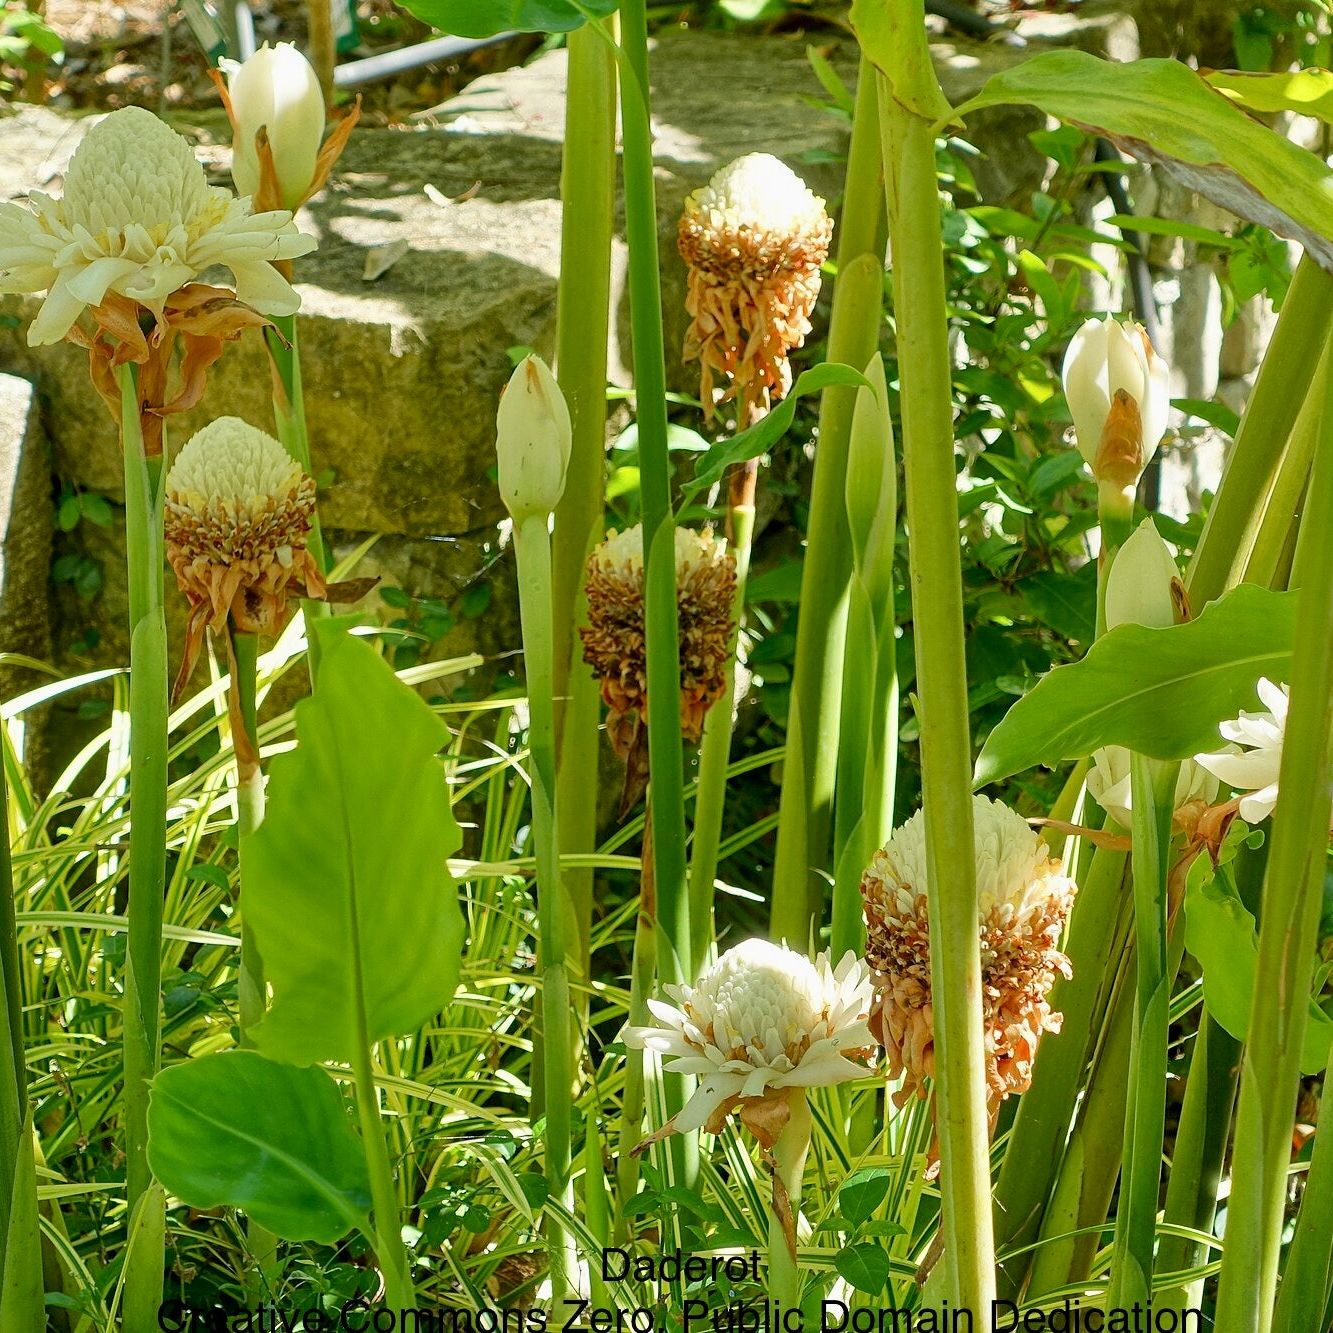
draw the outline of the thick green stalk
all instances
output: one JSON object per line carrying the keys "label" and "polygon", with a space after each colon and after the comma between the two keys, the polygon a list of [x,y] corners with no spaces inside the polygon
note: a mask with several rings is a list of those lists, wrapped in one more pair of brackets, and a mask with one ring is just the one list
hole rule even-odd
{"label": "thick green stalk", "polygon": [[[590,26],[569,34],[566,124],[562,169],[562,256],[557,305],[557,377],[571,415],[572,445],[564,491],[555,513],[553,544],[553,667],[559,761],[557,777],[560,844],[566,854],[592,851],[596,840],[598,751],[598,686],[589,671],[578,668],[578,641],[574,627],[585,619],[581,591],[588,552],[601,533],[604,488],[607,342],[610,313],[610,261],[614,220],[616,81],[614,52]],[[588,976],[593,886],[592,869],[570,869],[563,872],[580,934],[575,964],[581,976]]]}
{"label": "thick green stalk", "polygon": [[702,971],[715,938],[713,905],[734,722],[735,681],[739,628],[744,608],[755,516],[753,486],[746,501],[731,505],[728,510],[729,549],[736,563],[736,589],[733,604],[734,628],[729,651],[726,692],[706,717],[702,740],[696,795],[689,877],[690,917],[692,934],[691,975],[696,976]]}
{"label": "thick green stalk", "polygon": [[[1078,893],[1071,916],[1066,949],[1072,976],[1058,981],[1051,995],[1051,1006],[1064,1016],[1060,1033],[1043,1036],[1031,1086],[1020,1100],[995,1189],[995,1219],[997,1246],[1003,1253],[1030,1245],[1042,1227],[1043,1211],[1058,1174],[1094,1036],[1100,1030],[1106,970],[1118,963],[1121,936],[1118,925],[1124,906],[1125,853],[1098,847]],[[1000,1293],[1011,1298],[1022,1286],[1026,1272],[1038,1257],[1028,1249],[1002,1264]]]}
{"label": "thick green stalk", "polygon": [[1171,837],[1172,799],[1180,765],[1160,763],[1134,753],[1131,757],[1133,836],[1132,867],[1133,872],[1137,986],[1121,1189],[1108,1300],[1110,1308],[1125,1308],[1150,1299],[1165,1117],[1170,984],[1167,968],[1167,883]]}
{"label": "thick green stalk", "polygon": [[942,1170],[942,1226],[950,1296],[956,1306],[986,1311],[994,1297],[995,1278],[981,1003],[981,977],[971,784],[972,760],[967,693],[945,280],[932,118],[919,109],[943,101],[927,52],[922,0],[897,0],[890,6],[898,27],[894,61],[879,96],[893,260],[912,594],[921,732],[922,782],[927,851],[938,1129]]}
{"label": "thick green stalk", "polygon": [[800,1303],[801,1275],[793,1246],[800,1213],[804,1168],[810,1145],[813,1120],[805,1089],[793,1089],[789,1097],[790,1115],[772,1151],[775,1195],[780,1191],[786,1195],[785,1205],[791,1228],[790,1236],[779,1208],[770,1207],[768,1223],[768,1298],[786,1310],[798,1308]]}
{"label": "thick green stalk", "polygon": [[[168,663],[164,597],[162,458],[145,458],[140,427],[137,371],[131,364],[118,369],[124,466],[130,645],[130,796],[128,936],[124,1023],[124,1119],[128,1205],[131,1215],[152,1181],[147,1158],[147,1111],[150,1081],[158,1070],[160,1058],[161,947],[165,884],[166,807],[168,723]],[[161,1289],[163,1267],[146,1261],[134,1266],[132,1277]],[[147,1307],[153,1293],[142,1289],[133,1293],[134,1303]]]}
{"label": "thick green stalk", "polygon": [[[571,992],[568,977],[569,942],[566,929],[570,908],[562,885],[557,817],[555,724],[553,698],[551,549],[545,513],[520,520],[514,532],[520,574],[520,605],[529,709],[529,743],[533,841],[537,866],[538,947],[541,994],[540,1004],[544,1091],[542,1107],[546,1178],[552,1198],[570,1202],[572,1075]],[[560,1309],[570,1287],[570,1240],[554,1215],[548,1224],[554,1309]]]}
{"label": "thick green stalk", "polygon": [[1311,346],[1323,347],[1333,316],[1333,276],[1305,255],[1297,267],[1243,417],[1188,575],[1189,593],[1197,610],[1238,580],[1259,529],[1263,510],[1255,499],[1268,493],[1318,363]]}
{"label": "thick green stalk", "polygon": [[[306,420],[298,336],[297,315],[273,316],[273,326],[264,329],[264,338],[269,355],[272,374],[272,399],[277,437],[291,456],[307,474],[314,476]],[[324,541],[317,511],[312,515],[308,546],[325,573],[332,568],[331,554]],[[331,614],[327,602],[303,598],[301,607],[307,626],[312,619]],[[307,630],[309,672],[313,684],[318,664],[318,650],[316,637]]]}
{"label": "thick green stalk", "polygon": [[1300,603],[1292,654],[1290,704],[1281,759],[1279,801],[1273,816],[1272,843],[1264,891],[1256,984],[1242,1067],[1236,1141],[1247,1148],[1235,1156],[1218,1301],[1217,1326],[1268,1333],[1272,1320],[1300,1054],[1321,904],[1330,811],[1330,729],[1333,725],[1333,381],[1326,377],[1319,443],[1302,526],[1303,548],[1295,579]]}
{"label": "thick green stalk", "polygon": [[241,875],[241,942],[238,967],[238,1006],[242,1045],[248,1044],[248,1033],[263,1016],[267,1004],[263,963],[244,916],[244,885],[247,841],[263,821],[265,796],[263,774],[259,763],[256,699],[258,639],[256,635],[232,630],[232,653],[235,676],[232,685],[236,703],[232,725],[238,725],[242,734],[232,738],[237,757],[237,826]]}
{"label": "thick green stalk", "polygon": [[27,1110],[27,1088],[14,888],[11,857],[7,774],[0,762],[0,987],[4,1016],[3,1040],[0,1044],[0,1222],[0,1276],[4,1273],[11,1207],[14,1199],[15,1172]]}
{"label": "thick green stalk", "polygon": [[[770,936],[802,945],[808,940],[822,892],[812,870],[823,866],[829,846],[837,762],[851,554],[844,499],[848,447],[856,389],[844,385],[825,390],[821,400],[801,594],[773,886]],[[837,264],[827,350],[828,361],[863,367],[876,349],[882,320],[884,235],[881,153],[875,68],[863,57],[860,63],[843,205],[838,227]]]}
{"label": "thick green stalk", "polygon": [[1273,1325],[1275,1333],[1301,1333],[1310,1326],[1312,1312],[1324,1310],[1333,1294],[1333,1127],[1326,1121],[1326,1106],[1321,1104],[1320,1119],[1324,1122],[1314,1135],[1314,1147],[1296,1226],[1279,1290]]}
{"label": "thick green stalk", "polygon": [[[629,255],[629,278],[645,565],[645,603],[650,781],[649,797],[654,827],[653,850],[659,928],[658,969],[663,982],[688,982],[692,945],[686,877],[682,742],[679,706],[680,671],[670,462],[668,449],[665,368],[650,111],[646,8],[643,0],[626,0],[621,9],[622,49],[630,76],[622,80],[622,128],[625,224]],[[679,1079],[668,1078],[668,1096],[680,1101]]]}

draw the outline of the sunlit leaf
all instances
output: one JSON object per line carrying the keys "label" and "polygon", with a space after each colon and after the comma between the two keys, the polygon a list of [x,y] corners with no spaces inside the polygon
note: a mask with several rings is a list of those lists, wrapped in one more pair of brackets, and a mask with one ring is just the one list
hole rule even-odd
{"label": "sunlit leaf", "polygon": [[1123,625],[1100,637],[1080,662],[1054,668],[1010,710],[988,737],[975,770],[978,787],[1038,765],[1053,766],[1064,760],[1085,757],[1104,745],[1121,745],[1158,759],[1179,760],[1221,744],[1217,724],[1254,705],[1258,677],[1288,679],[1297,596],[1242,584],[1209,606],[1189,624],[1164,628]]}
{"label": "sunlit leaf", "polygon": [[1114,63],[1074,49],[1042,53],[994,75],[977,95],[958,109],[958,115],[1001,104],[1029,104],[1068,123],[1102,135],[1136,159],[1160,165],[1187,186],[1234,213],[1302,244],[1323,267],[1333,269],[1333,177],[1320,159],[1253,119],[1182,62],[1165,58]]}
{"label": "sunlit leaf", "polygon": [[1229,71],[1211,71],[1204,76],[1209,84],[1241,106],[1253,111],[1265,114],[1291,112],[1333,122],[1333,73],[1326,69],[1308,68],[1298,70],[1269,73]]}
{"label": "sunlit leaf", "polygon": [[402,8],[444,33],[472,38],[484,38],[508,31],[566,32],[581,27],[589,15],[604,17],[615,12],[620,0],[583,0],[578,4],[565,0],[400,0]]}
{"label": "sunlit leaf", "polygon": [[254,1027],[255,1043],[269,1057],[298,1064],[350,1059],[365,1043],[412,1030],[449,1005],[458,980],[463,929],[458,893],[446,863],[462,844],[438,755],[449,739],[445,726],[417,694],[399,680],[367,643],[346,633],[346,621],[314,621],[320,647],[320,668],[315,693],[295,706],[297,747],[273,760],[265,821],[244,847],[242,899],[273,994],[268,1014]]}

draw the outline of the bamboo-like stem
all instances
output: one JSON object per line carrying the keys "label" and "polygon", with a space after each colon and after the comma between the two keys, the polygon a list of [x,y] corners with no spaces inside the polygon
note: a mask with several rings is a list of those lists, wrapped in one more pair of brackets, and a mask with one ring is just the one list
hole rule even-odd
{"label": "bamboo-like stem", "polygon": [[921,95],[933,103],[942,99],[928,56],[922,0],[893,0],[898,37],[894,61],[879,97],[893,260],[912,594],[921,728],[922,788],[927,850],[938,1130],[942,1168],[942,1234],[949,1295],[957,1307],[987,1311],[995,1294],[995,1275],[981,1007],[981,973],[971,786],[971,742],[967,694],[945,281],[932,120],[915,108]]}
{"label": "bamboo-like stem", "polygon": [[[163,474],[161,457],[146,458],[140,428],[138,378],[133,364],[117,368],[121,397],[121,432],[124,466],[130,645],[130,792],[128,938],[124,1014],[124,1119],[128,1208],[132,1214],[152,1182],[147,1157],[147,1112],[150,1082],[159,1067],[162,921],[164,912],[168,722],[168,664],[164,598]],[[155,1285],[160,1298],[163,1268],[146,1260],[133,1266],[128,1280]],[[148,1308],[153,1291],[140,1289],[131,1294],[136,1308]]]}
{"label": "bamboo-like stem", "polygon": [[4,1018],[4,1029],[0,1042],[0,1210],[0,1275],[4,1274],[11,1208],[14,1200],[15,1171],[27,1110],[27,1088],[15,902],[10,843],[8,781],[4,763],[0,759],[0,987]]}
{"label": "bamboo-like stem", "polygon": [[336,60],[336,37],[332,13],[332,5],[336,0],[306,0],[308,27],[309,58],[318,78],[324,98],[326,108],[332,108],[334,86],[333,79]]}
{"label": "bamboo-like stem", "polygon": [[[572,1072],[571,993],[568,977],[569,944],[565,926],[570,913],[562,882],[558,841],[555,731],[553,697],[551,548],[546,514],[536,514],[516,522],[514,538],[520,573],[520,603],[529,711],[528,737],[533,839],[537,869],[537,896],[539,923],[538,966],[541,978],[541,1017],[545,1170],[550,1197],[570,1203]],[[552,1213],[548,1223],[553,1309],[560,1310],[570,1288],[571,1243],[560,1221]]]}
{"label": "bamboo-like stem", "polygon": [[[851,558],[844,497],[848,447],[856,389],[841,385],[824,391],[821,401],[797,633],[772,898],[770,936],[803,945],[808,938],[819,900],[811,869],[824,864],[832,825]],[[883,175],[875,69],[864,56],[860,62],[843,206],[838,225],[837,276],[834,284],[827,352],[828,361],[862,368],[875,351],[882,319],[884,235]]]}
{"label": "bamboo-like stem", "polygon": [[1306,255],[1297,267],[1252,392],[1189,571],[1188,582],[1191,600],[1196,610],[1234,584],[1249,555],[1262,519],[1263,508],[1255,498],[1267,495],[1315,372],[1317,361],[1311,347],[1323,348],[1333,317],[1333,276]]}
{"label": "bamboo-like stem", "polygon": [[[614,53],[594,30],[586,26],[568,35],[568,85],[562,171],[562,254],[557,307],[557,378],[571,414],[572,444],[564,491],[555,512],[553,547],[553,680],[558,757],[557,800],[560,845],[566,855],[592,851],[596,840],[598,752],[598,686],[589,672],[578,669],[575,627],[587,618],[581,594],[588,551],[600,535],[604,499],[607,336],[610,316],[610,263],[613,229],[615,174],[616,71]],[[577,952],[572,961],[580,976],[588,976],[594,874],[591,869],[568,868],[563,875],[579,932]]]}
{"label": "bamboo-like stem", "polygon": [[1133,841],[1132,861],[1136,954],[1135,1027],[1130,1060],[1129,1107],[1126,1119],[1122,1176],[1108,1303],[1114,1309],[1150,1299],[1166,1105],[1166,1074],[1171,980],[1167,970],[1167,891],[1173,795],[1180,765],[1164,764],[1134,753],[1131,757]]}
{"label": "bamboo-like stem", "polygon": [[[263,330],[272,376],[272,399],[277,437],[289,454],[307,474],[314,476],[306,419],[296,315],[272,317],[272,326]],[[308,665],[312,684],[315,680],[318,666],[318,640],[309,627],[311,620],[331,614],[328,602],[303,598],[300,604],[306,627]],[[332,566],[331,554],[324,540],[318,513],[312,514],[308,546],[323,572],[328,573]]]}
{"label": "bamboo-like stem", "polygon": [[1310,1326],[1311,1319],[1324,1310],[1333,1294],[1333,1128],[1325,1117],[1333,1114],[1321,1103],[1320,1120],[1324,1122],[1314,1134],[1314,1147],[1294,1233],[1279,1289],[1273,1323],[1274,1333],[1301,1333]]}
{"label": "bamboo-like stem", "polygon": [[232,726],[240,732],[232,737],[237,769],[237,826],[241,875],[241,943],[238,966],[238,1007],[242,1045],[248,1044],[248,1033],[263,1016],[266,1004],[264,969],[256,944],[245,921],[243,897],[247,842],[263,821],[265,799],[263,775],[259,762],[256,701],[257,635],[235,631],[229,627],[233,699]]}
{"label": "bamboo-like stem", "polygon": [[[636,406],[640,453],[640,486],[645,572],[645,622],[650,782],[648,796],[653,822],[653,865],[658,921],[657,968],[661,982],[681,984],[694,979],[688,975],[692,948],[685,857],[683,743],[680,722],[680,664],[670,457],[668,452],[665,366],[650,112],[646,0],[625,0],[621,7],[622,95],[622,149]],[[689,1185],[697,1168],[697,1134],[672,1136],[678,1182]],[[663,1075],[667,1113],[674,1115],[685,1105],[686,1085],[681,1074]]]}
{"label": "bamboo-like stem", "polygon": [[1330,731],[1333,726],[1333,381],[1325,376],[1320,435],[1302,529],[1303,551],[1294,576],[1300,603],[1293,646],[1290,696],[1263,904],[1256,983],[1242,1066],[1236,1140],[1246,1148],[1235,1156],[1218,1301],[1217,1326],[1268,1333],[1272,1322],[1299,1062],[1322,896],[1330,812]]}
{"label": "bamboo-like stem", "polygon": [[804,1169],[810,1145],[813,1120],[805,1089],[793,1089],[789,1095],[789,1117],[772,1150],[775,1196],[780,1191],[786,1195],[786,1207],[791,1229],[790,1234],[780,1210],[770,1205],[768,1223],[768,1299],[785,1310],[800,1308],[801,1275],[794,1247],[799,1220]]}
{"label": "bamboo-like stem", "polygon": [[713,905],[734,722],[734,701],[739,633],[743,615],[754,527],[758,459],[736,465],[729,480],[727,523],[728,548],[736,565],[736,584],[732,608],[733,630],[729,646],[725,693],[707,714],[702,737],[688,881],[692,938],[690,974],[696,977],[702,970],[715,937]]}

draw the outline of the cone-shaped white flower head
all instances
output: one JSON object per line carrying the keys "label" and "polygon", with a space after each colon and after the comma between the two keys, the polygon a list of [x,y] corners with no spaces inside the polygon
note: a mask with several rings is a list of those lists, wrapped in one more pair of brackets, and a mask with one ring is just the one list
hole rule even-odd
{"label": "cone-shaped white flower head", "polygon": [[1136,624],[1154,628],[1170,627],[1182,619],[1183,586],[1175,560],[1151,519],[1144,519],[1116,554],[1106,583],[1105,614],[1108,630],[1124,624]]}
{"label": "cone-shaped white flower head", "polygon": [[[616,752],[628,760],[647,708],[647,673],[644,616],[644,567],[642,526],[638,524],[621,532],[611,531],[589,558],[587,580],[588,624],[580,629],[584,659],[599,679],[602,696],[610,712],[609,729]],[[724,542],[710,531],[677,527],[674,532],[681,669],[681,728],[687,740],[698,741],[708,709],[726,692],[726,669],[730,658],[737,567]]]}
{"label": "cone-shaped white flower head", "polygon": [[254,136],[262,129],[266,131],[284,208],[294,211],[305,199],[315,178],[317,161],[325,130],[325,103],[316,73],[308,60],[288,41],[271,47],[266,42],[244,62],[225,61],[223,67],[228,77],[228,88],[234,119],[232,176],[239,194],[252,197],[260,187],[260,167]]}
{"label": "cone-shaped white flower head", "polygon": [[820,269],[827,255],[833,226],[823,203],[788,166],[769,154],[746,154],[719,170],[706,185],[687,197],[678,230],[678,247],[690,271],[686,307],[693,320],[685,338],[684,358],[701,361],[701,395],[707,412],[712,412],[714,375],[731,381],[728,392],[744,400],[752,410],[761,410],[771,397],[782,398],[792,383],[788,354],[803,343],[811,328],[809,317],[820,289]]}
{"label": "cone-shaped white flower head", "polygon": [[237,628],[247,632],[274,632],[282,622],[287,598],[295,592],[321,594],[324,580],[306,546],[315,507],[315,485],[277,440],[236,417],[221,417],[200,430],[183,447],[166,478],[165,531],[168,558],[195,613],[191,619],[220,630],[230,614]]}
{"label": "cone-shaped white flower head", "polygon": [[1264,708],[1256,712],[1242,712],[1236,719],[1223,722],[1219,729],[1224,740],[1233,743],[1216,752],[1197,754],[1195,761],[1237,792],[1244,793],[1239,804],[1239,815],[1246,823],[1255,824],[1271,815],[1278,801],[1281,759],[1289,702],[1289,686],[1260,678],[1256,691]]}
{"label": "cone-shaped white flower head", "polygon": [[27,208],[12,203],[0,204],[0,292],[48,293],[27,337],[32,346],[57,342],[66,335],[85,308],[100,305],[112,292],[160,314],[164,300],[213,265],[228,266],[235,277],[238,300],[267,315],[291,314],[299,307],[299,297],[270,261],[295,257],[315,248],[314,238],[298,233],[286,211],[251,215],[250,205],[224,189],[210,187],[187,142],[144,108],[128,107],[109,114],[90,130],[70,162],[61,199],[33,191]]}
{"label": "cone-shaped white flower head", "polygon": [[1097,479],[1130,491],[1157,450],[1166,428],[1170,403],[1170,372],[1164,360],[1156,355],[1141,325],[1109,318],[1087,320],[1076,333],[1067,351],[1063,367],[1063,383],[1080,451]]}
{"label": "cone-shaped white flower head", "polygon": [[572,444],[571,419],[566,401],[552,372],[542,359],[531,353],[517,365],[501,397],[497,412],[498,483],[503,502],[516,523],[531,517],[551,514],[563,493]]}
{"label": "cone-shaped white flower head", "polygon": [[868,1025],[873,996],[869,970],[849,951],[835,970],[825,952],[813,963],[804,955],[760,939],[751,939],[726,951],[694,986],[666,986],[665,991],[675,1004],[648,1000],[656,1025],[625,1029],[626,1045],[663,1054],[667,1071],[701,1076],[697,1090],[668,1128],[680,1132],[701,1128],[720,1133],[727,1114],[739,1105],[747,1125],[762,1136],[767,1119],[758,1103],[784,1089],[830,1086],[866,1076],[875,1043]]}
{"label": "cone-shaped white flower head", "polygon": [[[1057,947],[1075,890],[1046,845],[1021,816],[1000,802],[976,795],[973,806],[988,1086],[992,1112],[1004,1097],[1027,1088],[1040,1033],[1058,1030],[1060,1015],[1052,1013],[1046,999],[1057,975],[1068,975],[1068,963]],[[924,818],[919,811],[903,824],[874,858],[862,879],[861,890],[868,931],[867,959],[874,971],[879,998],[874,1022],[887,1052],[890,1077],[903,1077],[899,1103],[923,1089],[935,1069],[927,897],[927,862]]]}
{"label": "cone-shaped white flower head", "polygon": [[[1130,770],[1130,752],[1123,746],[1107,746],[1095,752],[1086,779],[1087,791],[1107,814],[1126,830],[1132,826],[1132,788]],[[1179,811],[1195,803],[1209,805],[1215,800],[1219,786],[1218,778],[1194,761],[1186,760],[1181,765],[1175,790],[1173,810]]]}

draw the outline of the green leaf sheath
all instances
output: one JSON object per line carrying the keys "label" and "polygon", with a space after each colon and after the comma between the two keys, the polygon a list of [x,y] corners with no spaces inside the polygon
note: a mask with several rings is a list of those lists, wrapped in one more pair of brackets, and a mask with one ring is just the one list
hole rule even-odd
{"label": "green leaf sheath", "polygon": [[402,683],[366,643],[346,633],[346,621],[331,620],[314,625],[324,655],[315,694],[295,705],[297,747],[272,761],[265,822],[247,841],[246,913],[273,988],[270,1012],[252,1031],[257,1047],[267,1055],[293,1064],[353,1060],[359,1048],[357,992],[362,991],[371,1042],[412,1030],[449,1005],[459,974],[463,927],[458,895],[446,863],[462,842],[437,754],[447,743],[447,729],[415,692]]}
{"label": "green leaf sheath", "polygon": [[1054,766],[1062,760],[1085,757],[1104,745],[1120,745],[1157,759],[1182,759],[1218,747],[1218,724],[1253,706],[1255,682],[1263,675],[1279,681],[1288,679],[1297,606],[1295,595],[1241,584],[1187,624],[1160,629],[1126,624],[1103,635],[1079,662],[1055,668],[1012,708],[987,739],[976,766],[976,785],[995,782],[1039,764]]}
{"label": "green leaf sheath", "polygon": [[154,1081],[150,1106],[150,1159],[156,1176],[175,1195],[195,1208],[236,1207],[285,1240],[330,1244],[364,1224],[371,1197],[365,1159],[345,1098],[324,1070],[280,1064],[251,1051],[236,1050],[203,1056],[163,1071]]}

